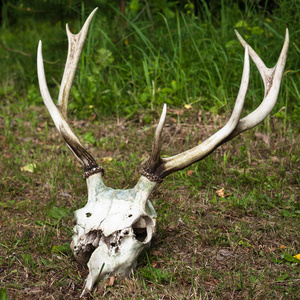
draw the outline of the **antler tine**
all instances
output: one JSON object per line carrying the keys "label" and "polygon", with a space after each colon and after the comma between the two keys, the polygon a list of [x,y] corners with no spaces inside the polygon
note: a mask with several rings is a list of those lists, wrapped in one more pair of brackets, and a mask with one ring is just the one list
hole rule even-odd
{"label": "antler tine", "polygon": [[143,175],[152,181],[161,182],[162,180],[159,176],[155,176],[155,170],[161,163],[160,153],[161,147],[161,136],[165,121],[167,110],[167,106],[168,105],[164,104],[161,116],[155,132],[154,138],[151,155],[150,156],[147,165],[141,171],[142,175]]}
{"label": "antler tine", "polygon": [[91,13],[85,22],[85,23],[81,30],[78,34],[72,34],[69,28],[68,24],[66,24],[66,30],[68,38],[68,53],[60,89],[58,100],[58,105],[61,109],[65,119],[67,115],[67,108],[69,95],[78,64],[81,54],[85,41],[91,21],[98,8],[95,8]]}
{"label": "antler tine", "polygon": [[[220,130],[199,145],[193,148],[174,156],[166,158],[161,158],[154,160],[151,155],[141,174],[152,180],[151,178],[159,178],[158,182],[168,175],[178,170],[183,169],[192,164],[204,158],[222,144],[230,140],[242,132],[252,128],[264,120],[270,113],[276,103],[278,96],[285,65],[289,43],[289,38],[288,29],[286,29],[285,41],[279,58],[275,66],[270,69],[266,67],[264,63],[257,54],[235,30],[235,32],[239,40],[245,49],[244,69],[240,88],[233,112],[227,124]],[[242,119],[240,117],[247,91],[250,73],[250,68],[248,52],[258,69],[264,82],[265,91],[263,100],[257,109]],[[152,163],[156,160],[156,166]]]}
{"label": "antler tine", "polygon": [[66,120],[67,116],[67,107],[69,94],[80,56],[91,20],[97,9],[95,9],[90,15],[80,32],[76,35],[71,34],[67,26],[67,32],[69,40],[69,48],[68,55],[63,77],[59,95],[58,106],[55,105],[49,92],[46,80],[43,61],[42,48],[42,42],[40,41],[38,46],[37,61],[37,68],[40,91],[44,102],[54,122],[56,127],[79,162],[83,165],[85,173],[84,177],[86,178],[91,175],[99,172],[103,173],[103,168],[98,166],[95,160],[87,151],[81,143],[76,135],[71,128]]}
{"label": "antler tine", "polygon": [[264,120],[270,113],[274,107],[276,103],[278,96],[281,82],[285,66],[288,51],[289,43],[289,32],[286,28],[285,40],[278,60],[276,64],[273,68],[267,68],[264,63],[254,50],[247,43],[240,35],[235,29],[235,32],[239,40],[243,47],[249,47],[249,54],[256,66],[262,78],[264,85],[264,98],[262,102],[257,109],[239,121],[238,125],[232,133],[224,142],[228,141],[244,131],[250,129],[254,127]]}

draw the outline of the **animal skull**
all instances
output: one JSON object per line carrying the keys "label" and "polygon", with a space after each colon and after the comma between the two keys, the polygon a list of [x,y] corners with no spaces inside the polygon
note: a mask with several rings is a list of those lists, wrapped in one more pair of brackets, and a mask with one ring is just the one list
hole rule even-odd
{"label": "animal skull", "polygon": [[[155,229],[156,221],[156,213],[148,198],[156,186],[168,175],[178,170],[183,169],[207,156],[218,147],[244,131],[252,128],[261,122],[269,115],[277,100],[285,64],[288,49],[289,37],[287,29],[284,45],[277,63],[272,69],[267,68],[264,63],[256,53],[243,39],[236,31],[237,37],[245,49],[244,68],[239,92],[230,119],[224,127],[199,145],[175,156],[164,158],[160,157],[161,137],[166,115],[166,105],[164,105],[160,120],[156,129],[151,155],[141,171],[142,176],[134,188],[126,190],[115,190],[104,185],[102,178],[104,172],[91,155],[83,146],[67,122],[67,109],[69,94],[90,23],[97,9],[97,7],[89,16],[80,32],[76,36],[66,27],[69,43],[68,55],[60,89],[57,107],[54,103],[49,93],[46,81],[43,62],[41,41],[38,48],[38,75],[41,94],[44,102],[58,130],[75,156],[83,167],[88,190],[88,202],[84,207],[75,211],[74,215],[76,224],[73,231],[73,239],[71,247],[77,262],[88,265],[89,273],[81,296],[90,291],[97,280],[113,274],[120,274],[127,275],[133,268],[140,252],[149,245]],[[249,54],[258,69],[263,80],[265,92],[263,101],[257,109],[242,119],[240,118],[247,92],[250,74]]]}
{"label": "animal skull", "polygon": [[76,259],[79,263],[87,264],[90,271],[86,282],[85,291],[91,290],[97,278],[101,279],[109,275],[119,274],[128,275],[131,271],[140,253],[150,242],[155,229],[156,221],[156,214],[152,205],[148,199],[150,191],[155,184],[143,176],[133,189],[123,190],[115,190],[104,185],[100,173],[97,173],[87,178],[88,192],[88,201],[85,207],[77,210],[74,214],[76,225],[73,230],[72,250]]}

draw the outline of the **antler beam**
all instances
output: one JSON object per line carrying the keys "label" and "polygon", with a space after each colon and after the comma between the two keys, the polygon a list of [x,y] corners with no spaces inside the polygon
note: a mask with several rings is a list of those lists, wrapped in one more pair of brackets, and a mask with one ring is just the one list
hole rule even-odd
{"label": "antler beam", "polygon": [[[289,43],[289,36],[288,29],[286,29],[285,41],[279,58],[275,66],[270,69],[266,67],[264,63],[253,49],[245,41],[235,29],[235,32],[239,40],[245,49],[244,67],[241,84],[232,114],[227,124],[220,130],[199,145],[193,148],[172,157],[164,158],[160,158],[161,140],[161,135],[166,114],[166,106],[164,106],[162,115],[158,126],[156,131],[151,155],[141,173],[150,180],[160,182],[168,175],[176,171],[183,169],[196,162],[201,160],[207,156],[222,144],[230,140],[244,131],[254,127],[264,120],[275,106],[278,96],[286,60]],[[263,100],[257,109],[242,119],[240,119],[241,114],[248,87],[250,71],[248,51],[259,72],[263,80],[265,92]]]}
{"label": "antler beam", "polygon": [[87,151],[71,128],[67,121],[67,112],[68,100],[71,88],[81,54],[87,34],[89,26],[93,17],[97,10],[97,7],[90,15],[79,33],[75,35],[71,33],[67,23],[66,28],[68,39],[68,43],[69,47],[68,52],[67,59],[61,84],[59,94],[57,107],[54,103],[49,92],[46,80],[43,61],[42,48],[42,43],[40,40],[38,47],[37,65],[38,77],[41,95],[48,110],[54,122],[56,127],[77,159],[83,166],[85,171],[84,176],[85,178],[95,173],[99,172],[103,173],[103,168],[99,167],[92,155]]}

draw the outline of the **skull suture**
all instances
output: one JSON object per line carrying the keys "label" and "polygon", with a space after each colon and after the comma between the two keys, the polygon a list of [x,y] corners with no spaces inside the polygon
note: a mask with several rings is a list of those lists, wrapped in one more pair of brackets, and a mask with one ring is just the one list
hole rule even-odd
{"label": "skull suture", "polygon": [[[166,106],[165,104],[155,132],[152,152],[147,162],[141,171],[142,176],[134,188],[126,190],[115,190],[105,186],[102,180],[103,168],[97,165],[96,161],[80,142],[67,121],[67,108],[70,91],[89,26],[97,8],[89,16],[80,32],[74,36],[67,27],[67,32],[69,43],[69,49],[65,69],[60,88],[57,107],[53,102],[47,86],[44,70],[41,41],[38,48],[38,76],[41,94],[44,102],[58,130],[75,156],[84,168],[84,176],[87,182],[88,192],[88,201],[86,206],[76,211],[73,239],[71,246],[75,257],[79,263],[87,264],[90,271],[82,295],[91,290],[97,278],[102,279],[106,276],[116,274],[128,274],[134,265],[139,254],[150,242],[155,229],[156,221],[156,214],[152,205],[148,199],[155,186],[161,182],[166,176],[174,172],[185,168],[194,163],[203,159],[224,143],[230,140],[242,132],[255,126],[264,120],[270,113],[276,102],[285,65],[289,42],[289,35],[287,30],[284,44],[279,58],[276,65],[271,69],[267,68],[255,51],[244,41],[240,35],[236,32],[238,38],[245,50],[244,68],[240,88],[230,119],[225,126],[199,145],[175,156],[164,158],[160,157],[161,141],[161,136],[166,116]],[[263,80],[265,92],[263,101],[258,108],[244,118],[240,119],[248,87],[250,72],[249,54],[258,69]]]}
{"label": "skull suture", "polygon": [[107,276],[117,274],[128,275],[135,265],[137,257],[144,248],[149,245],[155,230],[156,218],[156,214],[152,204],[148,201],[149,191],[156,185],[143,176],[133,189],[123,190],[115,190],[104,185],[100,173],[97,173],[87,178],[88,192],[88,201],[85,207],[75,211],[74,216],[76,224],[73,230],[73,240],[71,246],[75,257],[78,262],[88,265],[89,272],[83,294],[92,289],[95,282],[98,278],[101,280]]}

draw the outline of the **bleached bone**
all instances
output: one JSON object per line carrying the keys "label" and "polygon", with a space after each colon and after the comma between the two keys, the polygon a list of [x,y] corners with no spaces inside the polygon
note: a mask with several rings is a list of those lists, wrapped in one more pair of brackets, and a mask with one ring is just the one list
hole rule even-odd
{"label": "bleached bone", "polygon": [[[97,280],[110,275],[119,274],[126,275],[130,273],[141,251],[149,245],[156,226],[156,213],[151,203],[148,199],[155,187],[168,175],[174,172],[185,168],[209,155],[218,147],[244,131],[254,127],[262,121],[269,115],[277,100],[286,60],[289,42],[289,36],[287,28],[284,45],[275,67],[268,69],[256,53],[235,30],[237,36],[245,50],[243,73],[239,92],[230,119],[224,127],[199,145],[178,155],[166,158],[160,158],[161,138],[167,110],[165,104],[156,130],[151,154],[147,162],[141,171],[142,176],[134,188],[126,190],[115,190],[104,185],[102,178],[104,173],[103,169],[83,146],[67,122],[67,105],[71,87],[90,23],[97,9],[97,7],[89,16],[80,32],[75,36],[66,26],[69,44],[68,55],[59,94],[57,107],[53,102],[47,87],[44,70],[41,41],[38,47],[38,77],[41,94],[45,104],[58,130],[77,159],[83,166],[88,192],[88,203],[82,208],[77,210],[74,214],[76,225],[73,230],[72,250],[77,261],[88,265],[89,273],[81,297],[89,292]],[[249,54],[262,76],[265,91],[263,100],[257,109],[242,119],[240,119],[248,87],[250,72]]]}

